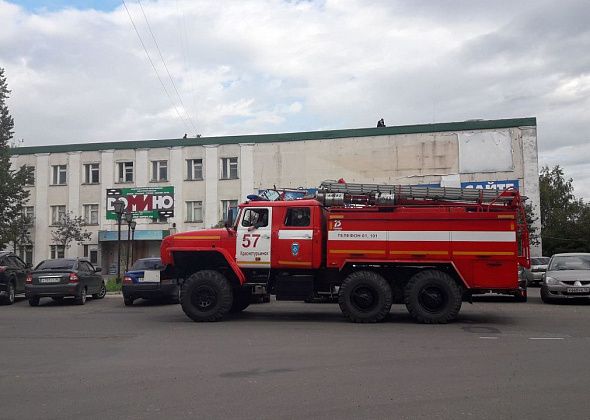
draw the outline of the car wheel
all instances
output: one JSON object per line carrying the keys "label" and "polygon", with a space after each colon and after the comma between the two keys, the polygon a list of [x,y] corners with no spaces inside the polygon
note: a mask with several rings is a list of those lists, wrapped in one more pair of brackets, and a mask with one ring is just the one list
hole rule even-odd
{"label": "car wheel", "polygon": [[407,308],[412,317],[420,322],[428,324],[443,324],[455,319],[461,307],[462,301],[462,292],[461,288],[453,278],[446,273],[436,270],[425,270],[419,272],[412,277],[407,284],[404,291],[404,300]]}
{"label": "car wheel", "polygon": [[201,322],[206,322],[219,321],[229,312],[233,302],[233,291],[229,282],[225,276],[218,271],[210,270],[203,270],[192,274],[185,282],[181,290],[181,302],[182,308],[186,315],[194,321]]}
{"label": "car wheel", "polygon": [[29,305],[35,307],[39,305],[40,299],[39,297],[31,297],[29,298],[28,299]]}
{"label": "car wheel", "polygon": [[86,302],[87,296],[85,287],[81,287],[80,290],[79,294],[77,295],[75,299],[75,303],[78,305],[84,305]]}
{"label": "car wheel", "polygon": [[124,300],[124,305],[127,306],[132,306],[135,299],[134,298],[130,296],[125,296],[125,295],[123,296]]}
{"label": "car wheel", "polygon": [[391,288],[387,281],[380,275],[371,271],[356,271],[349,275],[343,282],[339,292],[339,298],[338,302],[342,312],[346,316],[353,322],[360,323],[374,323],[382,320],[387,316],[390,311],[392,303],[392,293]]}
{"label": "car wheel", "polygon": [[92,298],[95,299],[103,299],[106,295],[107,291],[104,282],[103,283],[102,281],[101,288],[98,293],[92,295]]}
{"label": "car wheel", "polygon": [[6,294],[3,298],[1,303],[7,305],[12,305],[15,301],[15,287],[14,285],[10,280],[7,285],[7,289]]}
{"label": "car wheel", "polygon": [[544,303],[549,303],[547,304],[553,303],[555,302],[553,298],[550,297],[548,292],[546,288],[542,286],[540,292],[541,299],[543,302]]}

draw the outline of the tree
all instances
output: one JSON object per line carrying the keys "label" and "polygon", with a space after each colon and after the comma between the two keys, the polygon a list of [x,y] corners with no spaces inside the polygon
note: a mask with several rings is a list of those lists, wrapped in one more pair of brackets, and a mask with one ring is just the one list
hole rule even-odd
{"label": "tree", "polygon": [[10,226],[5,230],[6,238],[12,245],[14,253],[17,253],[18,248],[24,246],[32,244],[30,233],[30,229],[32,225],[33,221],[31,217],[27,216],[23,213],[20,213]]}
{"label": "tree", "polygon": [[3,68],[0,68],[0,250],[5,248],[10,241],[10,231],[14,223],[22,214],[24,205],[29,197],[29,191],[23,187],[31,180],[32,174],[32,169],[24,166],[17,170],[11,169],[9,143],[13,135],[14,121],[9,112],[6,102],[11,92],[7,86]]}
{"label": "tree", "polygon": [[540,192],[540,206],[543,247],[544,256],[560,252],[590,252],[590,240],[588,223],[590,222],[590,207],[580,199],[576,199],[573,192],[573,179],[566,179],[562,168],[557,165],[551,169],[546,166],[542,168],[539,180]]}
{"label": "tree", "polygon": [[84,228],[85,222],[82,216],[74,216],[71,212],[65,214],[58,222],[52,232],[52,239],[55,245],[63,246],[64,250],[69,248],[72,242],[74,241],[81,244],[91,238],[91,233]]}

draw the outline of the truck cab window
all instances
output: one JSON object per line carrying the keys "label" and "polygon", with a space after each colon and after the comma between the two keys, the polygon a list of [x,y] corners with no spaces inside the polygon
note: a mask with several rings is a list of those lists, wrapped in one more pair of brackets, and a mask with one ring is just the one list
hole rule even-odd
{"label": "truck cab window", "polygon": [[250,208],[245,210],[241,225],[244,227],[254,227],[259,228],[268,226],[268,209],[254,209]]}
{"label": "truck cab window", "polygon": [[304,207],[306,208],[289,208],[286,215],[285,222],[285,226],[293,226],[302,227],[310,225],[310,208]]}

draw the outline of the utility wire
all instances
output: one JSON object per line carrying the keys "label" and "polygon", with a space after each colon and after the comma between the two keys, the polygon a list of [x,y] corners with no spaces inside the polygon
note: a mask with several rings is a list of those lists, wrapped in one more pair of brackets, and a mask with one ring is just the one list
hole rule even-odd
{"label": "utility wire", "polygon": [[197,129],[190,116],[179,92],[164,59],[162,53],[155,36],[150,25],[146,14],[140,0],[137,0],[143,15],[149,31],[153,40],[159,55],[162,62],[174,89],[182,107],[183,108],[188,120],[192,126],[196,135]]}
{"label": "utility wire", "polygon": [[128,8],[126,4],[125,0],[122,0],[124,6],[130,19],[132,25],[138,37],[140,42],[151,65],[154,70],[159,81],[163,89],[175,110],[178,116],[182,121],[186,128],[190,131],[190,125],[186,121],[179,111],[177,107],[165,86],[152,60],[146,47],[136,26]]}

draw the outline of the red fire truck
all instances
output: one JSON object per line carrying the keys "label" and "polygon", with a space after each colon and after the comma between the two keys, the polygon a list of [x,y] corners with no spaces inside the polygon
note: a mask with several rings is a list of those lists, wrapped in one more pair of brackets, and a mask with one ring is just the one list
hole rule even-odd
{"label": "red fire truck", "polygon": [[413,318],[422,323],[445,323],[456,318],[463,301],[478,293],[491,292],[508,293],[526,301],[526,289],[519,289],[518,265],[529,267],[529,242],[522,198],[516,190],[482,190],[323,182],[314,198],[286,201],[250,200],[240,205],[236,220],[222,228],[180,233],[165,238],[160,249],[163,262],[173,267],[182,280],[181,303],[185,313],[194,321],[218,321],[230,312],[238,312],[263,296],[275,295],[277,300],[305,300],[322,294],[337,297],[341,310],[351,321],[364,323],[382,321],[390,311],[392,303],[404,303]]}

